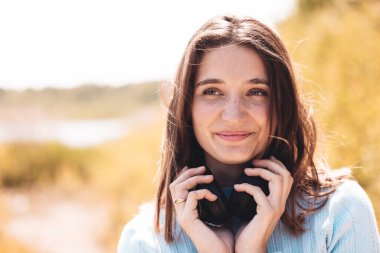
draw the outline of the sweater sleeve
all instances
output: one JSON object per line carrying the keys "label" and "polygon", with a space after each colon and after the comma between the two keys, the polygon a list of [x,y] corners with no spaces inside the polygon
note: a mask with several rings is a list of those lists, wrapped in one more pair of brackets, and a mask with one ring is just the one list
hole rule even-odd
{"label": "sweater sleeve", "polygon": [[153,240],[152,241],[153,237],[150,237],[141,233],[130,226],[132,224],[128,223],[124,228],[121,234],[118,245],[118,253],[127,253],[129,252],[140,253],[153,252],[151,253],[157,252],[157,249]]}
{"label": "sweater sleeve", "polygon": [[[197,253],[196,248],[188,236],[182,231],[177,224],[174,234],[176,240],[170,244],[166,242],[162,233],[155,233],[153,224],[154,218],[154,206],[148,203],[141,206],[138,214],[126,224],[120,236],[118,247],[118,253],[131,253],[129,252],[138,253]],[[163,224],[164,212],[163,210],[160,216],[160,220]]]}
{"label": "sweater sleeve", "polygon": [[118,253],[125,253],[134,252],[132,253],[161,252],[157,241],[157,236],[155,236],[153,229],[153,216],[152,211],[150,205],[145,205],[140,208],[140,213],[127,223],[124,228],[120,236],[118,246]]}
{"label": "sweater sleeve", "polygon": [[380,253],[379,235],[374,212],[372,205],[366,193],[357,182],[351,181],[347,181],[341,185],[338,189],[332,196],[328,203],[328,219],[325,220],[323,227],[325,233],[327,252],[337,253],[344,252],[365,252]]}

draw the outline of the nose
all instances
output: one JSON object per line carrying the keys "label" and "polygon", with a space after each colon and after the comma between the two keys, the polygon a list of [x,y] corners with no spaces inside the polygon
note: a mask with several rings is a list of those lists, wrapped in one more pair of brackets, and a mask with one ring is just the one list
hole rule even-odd
{"label": "nose", "polygon": [[225,121],[232,123],[237,123],[245,119],[245,118],[247,114],[245,106],[243,99],[238,96],[235,96],[228,99],[225,104],[222,111],[222,119]]}

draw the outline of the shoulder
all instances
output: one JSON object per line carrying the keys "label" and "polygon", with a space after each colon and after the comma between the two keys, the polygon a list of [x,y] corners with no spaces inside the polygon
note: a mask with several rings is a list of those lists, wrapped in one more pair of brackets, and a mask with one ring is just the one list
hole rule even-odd
{"label": "shoulder", "polygon": [[379,239],[377,225],[373,207],[369,198],[364,190],[356,181],[350,180],[346,180],[340,184],[325,205],[320,211],[320,215],[316,215],[323,219],[317,221],[321,227],[326,239],[327,247],[329,249],[339,248],[344,249],[352,249],[353,252],[359,252],[359,248],[364,248],[370,250],[367,252],[378,252],[379,248]]}
{"label": "shoulder", "polygon": [[[361,186],[355,180],[344,179],[334,188],[332,193],[327,196],[327,200],[325,204],[321,202],[323,198],[319,201],[317,201],[316,206],[310,205],[317,208],[317,211],[310,213],[307,220],[312,221],[317,226],[321,226],[327,230],[333,226],[336,228],[337,225],[348,225],[354,222],[372,222],[372,217],[374,224],[375,223],[373,206],[367,194]],[[308,197],[308,199],[303,199],[302,205],[306,205],[311,202],[312,197]],[[324,191],[330,191],[332,188],[325,188]],[[364,215],[366,219],[361,219]],[[317,207],[322,204],[321,208]]]}
{"label": "shoulder", "polygon": [[350,213],[352,215],[356,214],[357,212],[361,212],[363,215],[363,211],[371,213],[373,212],[373,208],[370,200],[367,194],[364,190],[359,184],[359,183],[353,180],[346,180],[340,184],[335,191],[330,197],[327,203],[328,210],[333,213],[337,211]]}
{"label": "shoulder", "polygon": [[[155,211],[153,203],[148,203],[141,206],[138,214],[126,224],[121,234],[118,245],[118,253],[135,252],[148,252],[155,253],[153,252],[189,253],[193,253],[197,252],[194,245],[190,239],[182,230],[177,223],[174,233],[175,241],[171,243],[167,243],[165,240],[162,232],[156,232],[154,228],[154,221]],[[165,218],[165,210],[161,210],[160,215],[160,224],[164,224]]]}
{"label": "shoulder", "polygon": [[[296,240],[286,229],[283,223],[279,222],[275,232],[271,238],[270,249],[274,251],[294,252],[323,252],[328,253],[349,252],[356,253],[367,252],[380,253],[380,249],[379,236],[373,208],[371,203],[366,193],[363,189],[357,182],[345,179],[341,184],[336,187],[334,192],[330,194],[328,200],[322,207],[306,216],[305,223],[306,231]],[[308,200],[302,200],[309,204]]]}
{"label": "shoulder", "polygon": [[139,213],[127,223],[124,227],[119,240],[118,247],[118,253],[131,252],[155,252],[157,247],[157,240],[156,235],[153,228],[154,216],[154,211],[153,204],[147,203],[140,207]]}

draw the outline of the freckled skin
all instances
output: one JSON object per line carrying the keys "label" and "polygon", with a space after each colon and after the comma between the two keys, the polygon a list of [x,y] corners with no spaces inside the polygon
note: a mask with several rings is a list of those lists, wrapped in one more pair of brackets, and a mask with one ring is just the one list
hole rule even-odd
{"label": "freckled skin", "polygon": [[206,160],[227,164],[241,164],[249,161],[262,153],[268,143],[269,129],[269,96],[270,88],[267,82],[252,82],[248,80],[268,80],[264,63],[254,50],[242,46],[232,45],[210,50],[204,54],[195,79],[196,86],[192,109],[192,117],[195,134],[200,145],[205,151]]}

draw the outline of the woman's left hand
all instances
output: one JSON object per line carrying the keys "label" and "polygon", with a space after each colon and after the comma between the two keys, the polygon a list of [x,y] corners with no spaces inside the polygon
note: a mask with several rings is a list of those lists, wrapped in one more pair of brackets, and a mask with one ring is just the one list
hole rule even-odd
{"label": "woman's left hand", "polygon": [[250,252],[267,252],[267,243],[273,232],[275,227],[285,210],[286,202],[292,186],[293,178],[285,166],[278,160],[272,156],[270,159],[260,160],[254,160],[253,164],[256,168],[247,168],[244,172],[249,176],[259,176],[268,181],[270,194],[267,197],[259,187],[248,184],[239,184],[234,186],[235,190],[241,192],[246,192],[254,198],[257,204],[257,213],[251,221],[247,224],[242,226],[236,235],[235,240],[235,252],[239,253]]}

